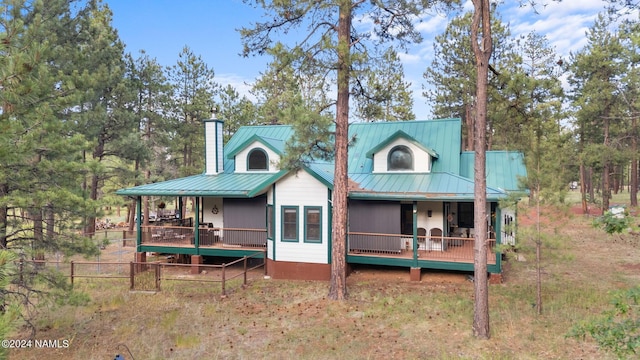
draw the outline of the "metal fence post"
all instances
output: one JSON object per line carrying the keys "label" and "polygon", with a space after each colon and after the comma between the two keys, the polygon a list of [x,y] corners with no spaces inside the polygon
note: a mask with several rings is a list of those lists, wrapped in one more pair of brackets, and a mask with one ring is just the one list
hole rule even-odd
{"label": "metal fence post", "polygon": [[160,275],[161,273],[160,268],[160,264],[156,264],[155,267],[155,275],[156,291],[160,292]]}
{"label": "metal fence post", "polygon": [[226,266],[223,262],[222,267],[221,281],[222,287],[222,297],[226,297],[226,293],[225,284],[226,276],[225,272]]}
{"label": "metal fence post", "polygon": [[134,290],[134,262],[130,262],[130,290]]}
{"label": "metal fence post", "polygon": [[247,256],[244,256],[244,274],[243,287],[246,287],[247,283],[247,263],[248,261]]}
{"label": "metal fence post", "polygon": [[74,267],[74,261],[71,261],[70,264],[70,278],[71,286],[75,285],[74,284],[74,272],[75,274]]}

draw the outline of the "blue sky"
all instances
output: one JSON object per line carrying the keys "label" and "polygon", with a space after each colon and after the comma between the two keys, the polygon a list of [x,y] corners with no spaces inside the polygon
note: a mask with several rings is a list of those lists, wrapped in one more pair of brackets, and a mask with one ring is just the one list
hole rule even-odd
{"label": "blue sky", "polygon": [[[240,36],[236,29],[261,20],[264,11],[255,9],[237,0],[103,0],[113,10],[113,24],[126,46],[126,51],[136,56],[142,48],[150,56],[156,58],[161,65],[170,66],[176,62],[179,54],[185,45],[189,46],[195,55],[199,55],[215,72],[215,80],[224,85],[231,84],[242,94],[248,95],[249,84],[265,69],[269,58],[265,57],[244,58],[240,55],[242,48]],[[559,3],[549,0],[547,6],[539,6],[537,15],[530,7],[518,7],[518,0],[506,0],[499,8],[503,21],[509,23],[513,34],[525,34],[533,30],[546,36],[559,55],[566,58],[570,52],[581,49],[586,44],[585,33],[604,6],[603,0],[565,0]],[[426,14],[418,27],[424,38],[423,43],[410,47],[408,54],[401,54],[406,81],[411,82],[414,98],[414,112],[419,120],[431,118],[430,108],[422,94],[424,82],[422,74],[431,61],[433,37],[443,32],[447,24],[447,18],[442,15]],[[464,7],[471,9],[472,5],[468,1]]]}

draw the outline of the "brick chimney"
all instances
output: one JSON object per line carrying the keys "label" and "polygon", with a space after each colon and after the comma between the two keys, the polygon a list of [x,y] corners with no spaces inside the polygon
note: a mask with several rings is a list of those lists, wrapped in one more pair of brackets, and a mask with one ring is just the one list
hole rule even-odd
{"label": "brick chimney", "polygon": [[211,118],[203,120],[205,133],[205,175],[216,175],[224,172],[223,165],[224,167],[223,140],[223,127],[224,121],[216,119],[216,112],[213,108]]}

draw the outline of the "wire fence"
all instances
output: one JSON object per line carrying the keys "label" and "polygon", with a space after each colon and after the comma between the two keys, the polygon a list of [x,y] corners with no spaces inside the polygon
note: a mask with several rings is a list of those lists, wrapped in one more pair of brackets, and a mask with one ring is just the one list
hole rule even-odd
{"label": "wire fence", "polygon": [[[265,260],[260,251],[253,255],[243,257],[228,263],[218,264],[188,264],[160,262],[81,261],[20,260],[16,263],[17,271],[17,282],[22,283],[44,271],[54,271],[67,275],[72,286],[81,279],[119,279],[128,284],[131,291],[144,291],[161,292],[163,283],[189,283],[193,282],[206,283],[220,283],[221,296],[226,298],[231,279],[240,279],[241,287],[247,287],[250,273],[256,274],[255,270],[260,268],[265,269]],[[263,270],[260,275],[267,274]]]}

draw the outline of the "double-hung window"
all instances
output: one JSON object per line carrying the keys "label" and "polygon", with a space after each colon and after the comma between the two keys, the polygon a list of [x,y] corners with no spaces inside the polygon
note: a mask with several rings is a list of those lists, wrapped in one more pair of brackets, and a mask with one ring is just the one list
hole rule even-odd
{"label": "double-hung window", "polygon": [[305,235],[304,241],[310,243],[322,243],[322,207],[305,207],[304,210],[304,237]]}
{"label": "double-hung window", "polygon": [[298,225],[298,206],[282,206],[282,241],[291,242],[298,242]]}

